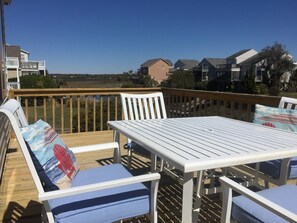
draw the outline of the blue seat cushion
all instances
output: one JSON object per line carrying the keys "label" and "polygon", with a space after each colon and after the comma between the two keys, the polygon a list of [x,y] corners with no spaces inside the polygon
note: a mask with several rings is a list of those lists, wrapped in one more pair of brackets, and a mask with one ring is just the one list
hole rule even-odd
{"label": "blue seat cushion", "polygon": [[[247,198],[241,195],[233,198],[232,217],[236,220],[240,222],[259,223],[267,222],[268,223],[277,223],[288,222],[254,202]],[[279,187],[269,189],[258,192],[257,193],[262,196],[290,211],[297,214],[297,207],[296,203],[297,195],[297,185],[284,185]]]}
{"label": "blue seat cushion", "polygon": [[[276,179],[280,177],[280,173],[282,162],[283,161],[279,159],[277,160],[273,160],[262,162],[260,164],[260,168],[259,168],[261,172],[272,177]],[[297,178],[297,157],[293,157],[290,161],[289,165],[288,174],[288,179],[290,179]],[[255,169],[255,165],[257,164],[252,163],[247,165],[251,167]]]}
{"label": "blue seat cushion", "polygon": [[[149,213],[150,209],[150,190],[141,183],[134,184],[98,191],[56,199],[50,200],[49,204],[55,218],[55,222],[60,223],[66,223],[81,222],[86,223],[111,222],[123,219],[137,216]],[[120,164],[114,164],[105,166],[86,170],[80,170],[77,174],[72,183],[72,187],[87,185],[102,182],[133,176],[125,167]]]}
{"label": "blue seat cushion", "polygon": [[134,141],[130,141],[132,142],[125,144],[124,148],[126,149],[130,148],[135,152],[145,156],[150,156],[151,153],[147,150],[135,142]]}

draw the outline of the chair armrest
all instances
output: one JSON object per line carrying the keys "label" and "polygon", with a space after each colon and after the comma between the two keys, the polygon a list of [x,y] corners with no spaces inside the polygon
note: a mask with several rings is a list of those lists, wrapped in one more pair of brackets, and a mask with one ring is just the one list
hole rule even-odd
{"label": "chair armrest", "polygon": [[74,153],[78,153],[89,152],[103,150],[119,148],[119,146],[117,142],[109,142],[111,143],[97,144],[85,146],[75,147],[68,148]]}
{"label": "chair armrest", "polygon": [[121,179],[98,183],[82,186],[59,190],[41,193],[40,193],[38,197],[40,201],[44,201],[52,199],[61,198],[63,197],[75,195],[100,190],[118,187],[132,184],[150,181],[159,181],[160,177],[160,174],[156,173],[152,173],[150,174],[145,174],[143,175],[130,177]]}
{"label": "chair armrest", "polygon": [[[246,188],[232,180],[228,179],[229,178],[222,176],[224,177],[220,177],[220,181],[223,187],[224,192],[231,189],[241,194],[251,200],[262,206],[268,210],[288,221],[291,222],[296,222],[297,216],[296,214],[292,212],[287,210],[275,203],[252,191],[247,188]],[[232,200],[232,193],[227,197],[228,201],[224,200],[223,205],[223,210],[226,211],[231,212],[231,210],[226,210],[227,205],[230,209]],[[226,213],[222,213],[223,216]]]}
{"label": "chair armrest", "polygon": [[98,151],[103,150],[112,149],[114,150],[114,154],[113,159],[114,159],[114,163],[120,163],[121,161],[121,155],[118,143],[116,142],[111,142],[109,143],[97,144],[85,146],[76,147],[68,148],[74,153],[80,153],[87,152]]}

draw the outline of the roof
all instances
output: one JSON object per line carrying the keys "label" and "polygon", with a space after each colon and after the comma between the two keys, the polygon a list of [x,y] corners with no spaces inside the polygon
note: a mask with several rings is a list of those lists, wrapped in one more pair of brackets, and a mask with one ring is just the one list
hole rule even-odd
{"label": "roof", "polygon": [[245,49],[240,51],[239,51],[234,54],[233,54],[225,59],[230,60],[234,59],[239,56],[253,49]]}
{"label": "roof", "polygon": [[170,66],[174,65],[173,64],[169,59],[155,58],[157,59],[152,59],[148,60],[142,64],[141,63],[141,67],[148,67],[152,66],[152,65],[160,60],[162,60]]}
{"label": "roof", "polygon": [[199,62],[199,61],[195,59],[178,59],[176,63],[180,61],[183,65],[183,69],[191,69],[200,63]]}
{"label": "roof", "polygon": [[222,58],[203,58],[206,60],[215,67],[220,64],[226,64],[226,59]]}
{"label": "roof", "polygon": [[240,63],[241,64],[254,64],[259,62],[263,60],[264,59],[260,57],[259,53],[258,53],[253,56],[247,59]]}
{"label": "roof", "polygon": [[8,50],[9,49],[18,48],[19,50],[20,51],[27,54],[30,54],[29,51],[27,51],[19,47],[21,46],[17,45],[14,45],[6,44]]}

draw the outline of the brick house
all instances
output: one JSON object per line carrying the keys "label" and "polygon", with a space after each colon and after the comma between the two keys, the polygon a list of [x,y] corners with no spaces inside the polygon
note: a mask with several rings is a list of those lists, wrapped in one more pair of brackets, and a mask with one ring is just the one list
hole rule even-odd
{"label": "brick house", "polygon": [[173,64],[170,60],[166,59],[159,58],[155,59],[152,59],[148,60],[142,64],[141,63],[140,70],[140,74],[149,75],[151,76],[151,78],[158,82],[160,85],[160,83],[168,78],[169,74],[171,74],[173,68]]}

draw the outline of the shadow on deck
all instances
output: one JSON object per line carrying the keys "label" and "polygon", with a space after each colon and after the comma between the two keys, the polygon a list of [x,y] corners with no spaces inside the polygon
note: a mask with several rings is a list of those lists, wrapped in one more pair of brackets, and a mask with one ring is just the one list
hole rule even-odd
{"label": "shadow on deck", "polygon": [[[181,208],[182,200],[182,189],[181,185],[170,177],[162,173],[158,195],[158,217],[159,222],[181,222],[181,216],[182,206]],[[26,207],[25,207],[15,202],[10,202],[4,214],[3,218],[3,222],[34,223],[41,222],[39,214],[32,215],[32,213],[41,213],[41,205],[39,202],[31,200]],[[221,203],[219,195],[203,196],[202,206],[198,222],[219,222],[221,213]],[[133,164],[133,174],[135,175],[147,172],[150,170],[150,162],[145,160],[134,157]],[[129,223],[145,223],[150,221],[144,216],[142,217],[135,218],[124,221],[124,222]],[[99,165],[106,165],[112,163],[112,159],[107,158],[98,160]],[[122,156],[122,163],[125,164],[127,163],[127,156]]]}
{"label": "shadow on deck", "polygon": [[[0,187],[0,223],[37,223],[41,222],[40,214],[41,212],[41,205],[38,201],[36,189],[22,154],[14,141],[7,154],[4,173]],[[162,173],[158,195],[158,218],[159,222],[181,222],[182,206],[182,187],[177,181]],[[219,222],[221,214],[221,203],[219,194],[203,197],[200,214],[198,222]],[[112,131],[109,132],[81,134],[70,134],[63,137],[64,142],[69,146],[85,144],[92,144],[112,141]],[[94,160],[94,155],[87,155],[84,153],[76,157],[82,169],[102,165],[106,165],[112,163],[112,152],[106,152],[97,159]],[[150,171],[150,162],[148,159],[135,155],[132,164],[133,174],[136,175]],[[150,221],[144,216],[123,221],[127,223],[145,223]],[[126,151],[122,151],[122,164],[126,166],[127,160]],[[123,138],[121,144],[126,143],[125,138]]]}

